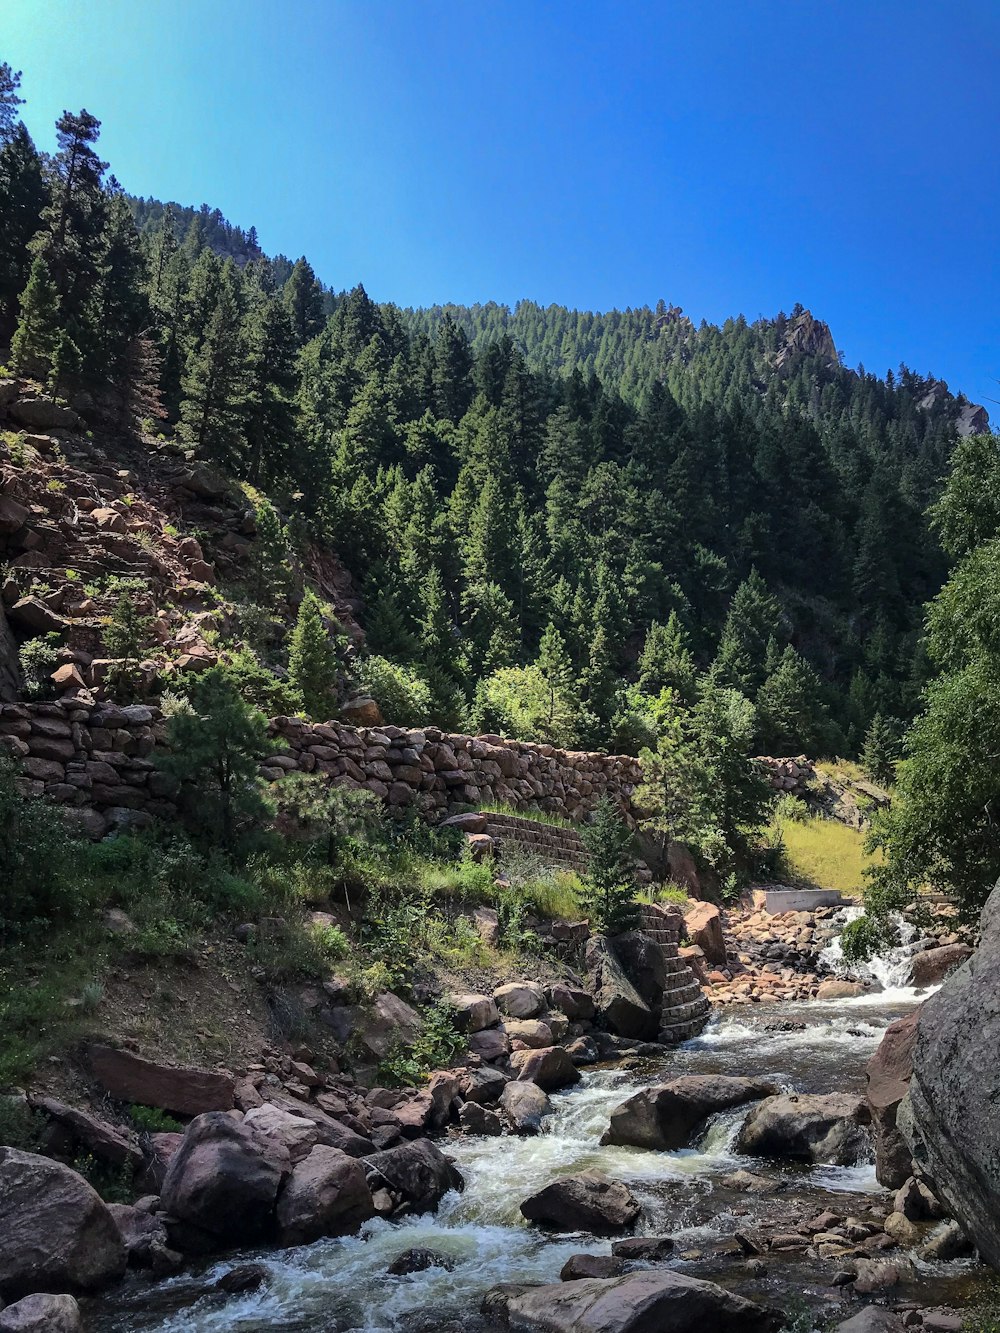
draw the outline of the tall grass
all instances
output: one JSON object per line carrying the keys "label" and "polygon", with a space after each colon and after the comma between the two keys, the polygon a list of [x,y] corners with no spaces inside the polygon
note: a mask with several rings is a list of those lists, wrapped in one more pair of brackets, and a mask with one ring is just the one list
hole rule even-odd
{"label": "tall grass", "polygon": [[822,888],[837,889],[846,895],[859,895],[864,884],[863,872],[870,863],[870,858],[864,847],[865,835],[835,820],[814,816],[802,821],[789,821],[782,824],[781,831],[785,852],[785,873],[791,880]]}

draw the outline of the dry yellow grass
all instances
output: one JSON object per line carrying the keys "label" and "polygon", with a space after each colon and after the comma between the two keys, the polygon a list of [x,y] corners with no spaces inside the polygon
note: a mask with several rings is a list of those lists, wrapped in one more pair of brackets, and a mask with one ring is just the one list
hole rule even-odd
{"label": "dry yellow grass", "polygon": [[846,895],[858,895],[864,883],[863,871],[871,859],[864,849],[864,835],[835,820],[812,817],[803,822],[788,821],[783,824],[782,833],[786,850],[786,860],[790,876],[796,880],[823,888],[838,889]]}

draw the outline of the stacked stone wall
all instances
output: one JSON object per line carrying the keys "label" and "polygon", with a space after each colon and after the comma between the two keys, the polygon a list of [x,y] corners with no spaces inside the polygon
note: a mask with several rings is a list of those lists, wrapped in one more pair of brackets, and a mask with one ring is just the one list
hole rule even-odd
{"label": "stacked stone wall", "polygon": [[665,1045],[675,1045],[697,1036],[707,1024],[711,1015],[710,1005],[693,970],[679,952],[679,942],[684,926],[684,919],[680,911],[645,903],[640,910],[639,928],[659,945],[663,956],[666,975],[658,1040]]}
{"label": "stacked stone wall", "polygon": [[[322,773],[339,785],[370,790],[396,810],[411,808],[432,822],[461,809],[496,803],[527,812],[538,809],[581,821],[604,795],[610,797],[632,821],[631,793],[640,776],[638,761],[629,757],[559,750],[552,746],[446,733],[436,729],[356,728],[337,723],[311,724],[297,719],[277,718],[269,726],[277,747],[262,766],[263,777],[274,783],[291,771]],[[153,706],[88,705],[66,699],[49,703],[0,704],[0,747],[20,762],[24,791],[64,806],[93,836],[151,817],[169,818],[177,813],[170,780],[155,767],[155,751],[165,743],[165,720]]]}

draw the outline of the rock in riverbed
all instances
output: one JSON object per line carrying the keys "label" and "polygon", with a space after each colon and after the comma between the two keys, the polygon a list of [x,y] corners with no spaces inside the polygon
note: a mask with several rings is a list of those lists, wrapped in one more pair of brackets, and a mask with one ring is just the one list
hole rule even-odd
{"label": "rock in riverbed", "polygon": [[630,1190],[623,1183],[610,1180],[595,1172],[582,1172],[577,1175],[560,1178],[523,1202],[520,1211],[525,1218],[560,1231],[586,1230],[594,1234],[606,1235],[630,1229],[640,1216],[640,1207]]}
{"label": "rock in riverbed", "polygon": [[740,1104],[774,1095],[778,1091],[774,1084],[760,1080],[712,1075],[686,1075],[662,1084],[640,1090],[612,1111],[610,1125],[600,1141],[605,1145],[625,1145],[660,1150],[672,1150],[686,1146],[694,1129],[710,1115]]}
{"label": "rock in riverbed", "polygon": [[67,1167],[44,1157],[7,1147],[0,1148],[0,1296],[9,1300],[52,1288],[66,1292],[94,1291],[123,1276],[126,1268],[126,1252],[115,1221],[101,1198],[83,1178]]}
{"label": "rock in riverbed", "polygon": [[675,1272],[651,1270],[608,1279],[587,1279],[525,1289],[516,1287],[487,1293],[482,1307],[516,1333],[653,1333],[710,1333],[721,1329],[729,1333],[771,1333],[781,1325],[781,1315],[734,1294],[717,1285]]}
{"label": "rock in riverbed", "polygon": [[786,1094],[766,1098],[752,1110],[741,1128],[736,1144],[737,1152],[756,1156],[785,1158],[837,1165],[853,1165],[861,1158],[866,1145],[866,1128],[870,1120],[870,1114],[864,1098],[842,1094],[818,1095]]}

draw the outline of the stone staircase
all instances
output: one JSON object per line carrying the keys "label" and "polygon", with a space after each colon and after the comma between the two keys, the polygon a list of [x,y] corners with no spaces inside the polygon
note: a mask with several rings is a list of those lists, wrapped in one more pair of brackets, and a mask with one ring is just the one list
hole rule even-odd
{"label": "stone staircase", "polygon": [[493,838],[501,859],[505,848],[514,845],[535,856],[547,864],[560,866],[580,874],[586,870],[587,855],[578,832],[573,828],[543,823],[531,818],[487,811],[486,833]]}
{"label": "stone staircase", "polygon": [[663,954],[667,974],[658,1040],[665,1045],[675,1045],[697,1036],[708,1023],[711,1013],[710,1003],[692,969],[679,954],[679,942],[684,920],[679,911],[672,911],[656,905],[643,904],[640,916],[640,929],[658,944]]}

